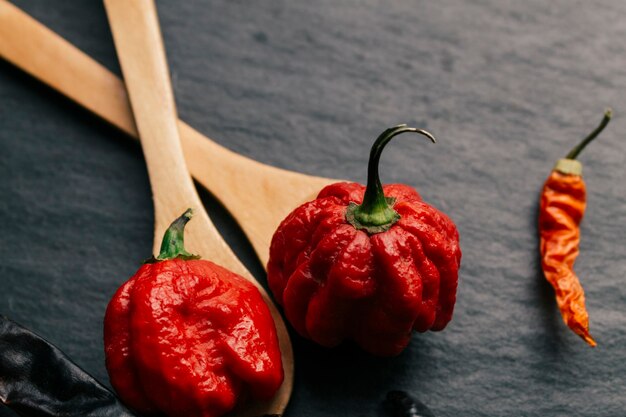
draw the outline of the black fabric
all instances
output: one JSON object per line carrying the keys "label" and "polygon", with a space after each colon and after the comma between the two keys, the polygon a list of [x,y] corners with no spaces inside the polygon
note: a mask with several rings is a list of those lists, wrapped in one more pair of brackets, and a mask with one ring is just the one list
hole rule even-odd
{"label": "black fabric", "polygon": [[94,417],[131,417],[135,415],[120,403],[116,396],[68,358],[63,352],[42,338],[0,314],[0,401],[22,416],[33,417],[85,416]]}

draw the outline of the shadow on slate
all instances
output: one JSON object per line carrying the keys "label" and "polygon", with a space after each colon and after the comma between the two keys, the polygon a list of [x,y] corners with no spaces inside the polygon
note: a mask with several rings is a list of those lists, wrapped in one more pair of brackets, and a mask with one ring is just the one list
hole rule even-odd
{"label": "shadow on slate", "polygon": [[[559,334],[564,331],[570,331],[564,325],[555,300],[555,291],[545,278],[542,268],[542,261],[539,246],[539,233],[537,227],[535,227],[537,236],[537,244],[534,251],[535,255],[534,270],[538,272],[533,280],[534,282],[538,300],[538,304],[543,317],[541,323],[545,333],[551,336],[549,342],[545,342],[545,349],[553,352],[561,346],[563,341]],[[540,192],[538,191],[535,205],[538,209],[534,211],[533,220],[533,226],[538,225],[539,214]]]}
{"label": "shadow on slate", "polygon": [[[226,242],[233,250],[243,264],[262,285],[268,292],[269,289],[264,268],[261,264],[252,246],[239,225],[225,207],[207,190],[201,185],[194,181],[199,196],[210,218]],[[211,260],[211,254],[200,254],[203,259]]]}
{"label": "shadow on slate", "polygon": [[126,153],[141,152],[141,146],[139,141],[129,137],[117,128],[111,125],[78,104],[59,93],[59,92],[31,76],[7,61],[0,59],[0,72],[10,78],[14,84],[19,85],[33,95],[45,103],[54,103],[54,106],[60,108],[73,118],[91,126],[105,136],[113,138],[123,138],[119,140],[112,139],[119,146],[123,148]]}

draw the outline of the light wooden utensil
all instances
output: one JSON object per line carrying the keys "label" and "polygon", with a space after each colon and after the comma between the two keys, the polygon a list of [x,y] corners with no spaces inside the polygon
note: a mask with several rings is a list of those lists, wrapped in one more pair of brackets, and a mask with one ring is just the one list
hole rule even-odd
{"label": "light wooden utensil", "polygon": [[[338,180],[311,176],[266,165],[232,152],[209,139],[182,121],[178,120],[178,128],[187,165],[194,178],[220,200],[239,224],[250,241],[263,265],[267,264],[271,237],[280,222],[288,213],[303,202],[311,200],[325,186]],[[119,78],[87,55],[7,1],[0,0],[0,56],[32,75],[133,137],[138,137],[125,86]]]}
{"label": "light wooden utensil", "polygon": [[151,183],[155,210],[155,242],[154,251],[158,254],[161,238],[169,224],[190,206],[196,214],[186,229],[185,243],[190,252],[199,254],[245,277],[259,288],[272,312],[277,328],[285,373],[285,379],[279,391],[273,400],[265,403],[253,403],[241,409],[240,415],[255,416],[270,414],[282,414],[289,400],[293,382],[293,355],[286,327],[272,302],[263,289],[241,263],[221,237],[209,218],[203,207],[187,170],[180,143],[174,98],[157,16],[153,0],[104,0],[105,5],[123,74],[126,81],[133,112],[135,117]]}

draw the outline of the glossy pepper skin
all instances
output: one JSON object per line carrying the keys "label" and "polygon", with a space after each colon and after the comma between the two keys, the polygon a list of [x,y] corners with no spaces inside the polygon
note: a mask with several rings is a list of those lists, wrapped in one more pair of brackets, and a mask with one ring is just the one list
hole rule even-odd
{"label": "glossy pepper skin", "polygon": [[104,334],[106,363],[112,385],[127,405],[143,414],[163,413],[169,416],[210,417],[220,416],[233,409],[238,401],[249,394],[258,399],[269,399],[276,393],[284,378],[277,336],[272,317],[258,290],[243,278],[209,261],[200,260],[184,251],[182,244],[183,229],[190,216],[189,211],[173,223],[166,234],[160,257],[145,264],[116,292],[106,311]]}
{"label": "glossy pepper skin", "polygon": [[539,220],[540,250],[543,271],[546,279],[554,288],[556,300],[565,324],[591,346],[597,346],[589,331],[589,315],[586,309],[584,290],[574,271],[574,263],[579,253],[580,232],[579,228],[586,206],[586,187],[582,175],[582,165],[576,159],[581,150],[598,135],[608,123],[612,112],[608,109],[601,124],[563,159],[559,160],[544,184],[540,199]]}
{"label": "glossy pepper skin", "polygon": [[287,318],[301,335],[327,347],[335,346],[349,338],[372,354],[386,356],[398,354],[408,345],[412,331],[442,330],[451,319],[455,302],[461,255],[458,232],[453,222],[443,213],[424,202],[413,188],[402,184],[381,185],[378,176],[378,161],[383,148],[395,135],[405,132],[422,133],[435,140],[426,132],[401,125],[383,132],[373,146],[369,164],[368,187],[355,183],[337,183],[325,187],[314,200],[298,207],[282,222],[273,236],[268,265],[268,281],[275,298],[283,307]]}

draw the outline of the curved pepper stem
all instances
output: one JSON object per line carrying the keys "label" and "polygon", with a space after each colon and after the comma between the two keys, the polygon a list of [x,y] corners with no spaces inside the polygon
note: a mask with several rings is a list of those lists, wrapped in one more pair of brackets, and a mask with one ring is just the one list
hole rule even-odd
{"label": "curved pepper stem", "polygon": [[582,176],[582,164],[576,159],[582,150],[601,133],[608,124],[612,116],[612,111],[609,107],[605,112],[603,119],[597,127],[586,137],[568,153],[566,157],[558,160],[557,161],[553,169],[554,170],[566,175]]}
{"label": "curved pepper stem", "polygon": [[195,259],[199,259],[201,256],[191,254],[184,249],[184,229],[186,224],[193,217],[193,211],[190,207],[178,218],[171,224],[164,234],[160,251],[160,254],[153,261],[161,261],[175,259],[175,258],[187,260]]}
{"label": "curved pepper stem", "polygon": [[407,132],[417,133],[427,137],[434,143],[436,142],[435,136],[424,130],[408,127],[405,123],[386,130],[378,137],[372,146],[368,166],[368,176],[367,185],[362,204],[358,205],[352,202],[348,207],[346,214],[346,220],[356,228],[364,230],[371,234],[378,233],[388,230],[392,225],[400,219],[400,215],[393,209],[394,199],[385,197],[379,175],[379,165],[380,157],[384,148],[391,139],[397,135]]}
{"label": "curved pepper stem", "polygon": [[568,153],[565,159],[576,159],[582,150],[593,140],[601,133],[608,124],[611,119],[612,115],[612,109],[608,108],[605,112],[604,116],[600,124],[585,138],[576,146]]}

